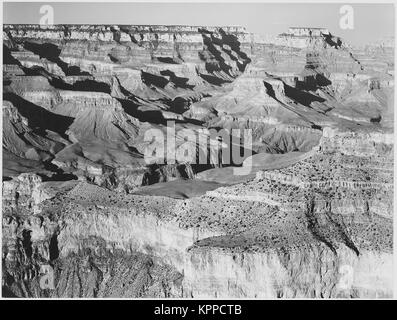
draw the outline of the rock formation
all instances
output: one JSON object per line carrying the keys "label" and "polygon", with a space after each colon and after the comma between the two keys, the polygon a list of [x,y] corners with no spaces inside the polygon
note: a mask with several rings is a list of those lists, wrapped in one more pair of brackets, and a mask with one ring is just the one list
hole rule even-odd
{"label": "rock formation", "polygon": [[[252,34],[242,27],[140,26],[121,25],[3,25],[3,200],[2,279],[3,295],[21,297],[172,297],[205,298],[285,298],[392,297],[393,181],[393,138],[394,48],[387,42],[356,49],[324,28],[292,28],[274,38]],[[193,151],[193,158],[189,162],[165,157],[171,148],[144,136],[152,129],[177,145]],[[241,163],[224,161],[228,149],[212,154],[212,146],[225,146],[228,137],[240,151]],[[247,152],[242,140],[233,139],[235,129],[250,129],[253,144]],[[148,147],[162,151],[147,160]],[[221,138],[212,136],[210,130],[224,132]],[[208,162],[196,162],[202,152]],[[43,286],[42,280],[49,277],[54,281]],[[249,169],[237,176],[234,169]],[[174,128],[169,136],[170,120]]]}

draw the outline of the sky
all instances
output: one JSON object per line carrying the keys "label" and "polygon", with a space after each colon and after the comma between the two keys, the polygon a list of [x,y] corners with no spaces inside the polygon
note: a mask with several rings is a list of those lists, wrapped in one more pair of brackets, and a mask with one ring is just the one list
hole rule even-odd
{"label": "sky", "polygon": [[376,41],[382,38],[394,36],[394,16],[395,12],[393,4],[351,4],[354,11],[354,28],[346,30],[340,28],[339,23],[341,16],[339,10],[343,3],[322,4],[308,3],[299,4],[275,3],[121,3],[107,3],[103,2],[91,3],[74,2],[64,3],[17,2],[15,3],[4,3],[3,12],[3,21],[7,24],[19,23],[32,24],[38,24],[41,18],[40,7],[45,4],[51,4],[54,9],[54,24],[125,24],[188,25],[221,26],[229,25],[246,27],[247,31],[262,34],[276,35],[286,31],[291,26],[322,27],[328,28],[331,33],[341,37],[353,45],[360,45]]}

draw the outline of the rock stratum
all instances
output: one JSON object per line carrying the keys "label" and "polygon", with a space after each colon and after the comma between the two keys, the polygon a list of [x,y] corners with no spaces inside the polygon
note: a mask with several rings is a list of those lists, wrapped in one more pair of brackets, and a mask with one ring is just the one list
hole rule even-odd
{"label": "rock stratum", "polygon": [[[293,27],[276,37],[254,35],[239,27],[145,26],[107,25],[3,25],[3,74],[2,291],[4,296],[19,297],[174,297],[211,298],[377,298],[393,296],[393,134],[394,44],[372,44],[356,49],[326,29]],[[225,140],[209,135],[210,129],[223,130],[232,136],[232,129],[251,129],[252,141],[250,153],[243,152],[242,163],[231,163],[210,154],[206,164],[195,161],[201,151],[208,152],[211,144],[222,144]],[[173,131],[166,139],[175,139],[176,146],[188,145],[195,151],[192,161],[171,161],[165,156],[166,147],[148,163],[144,155],[148,148],[159,147],[158,142],[144,138],[148,130],[169,133],[169,121],[173,122]],[[199,139],[184,136],[187,128],[194,132]],[[243,151],[242,140],[231,140]],[[43,276],[54,281],[43,286]],[[235,169],[243,169],[243,174],[235,174]]]}

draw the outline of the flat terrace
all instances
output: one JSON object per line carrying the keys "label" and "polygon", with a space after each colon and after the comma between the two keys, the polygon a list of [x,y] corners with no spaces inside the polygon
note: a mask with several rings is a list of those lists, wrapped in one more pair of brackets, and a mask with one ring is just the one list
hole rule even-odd
{"label": "flat terrace", "polygon": [[347,157],[341,156],[335,157],[318,154],[310,158],[301,161],[289,167],[278,170],[261,172],[258,176],[259,179],[269,179],[281,181],[285,183],[298,185],[302,187],[319,186],[334,186],[369,189],[374,188],[385,188],[389,190],[393,189],[392,175],[393,171],[392,166],[388,169],[385,167],[378,169],[380,162],[375,162],[375,165],[371,166],[371,161],[365,158],[351,156]]}

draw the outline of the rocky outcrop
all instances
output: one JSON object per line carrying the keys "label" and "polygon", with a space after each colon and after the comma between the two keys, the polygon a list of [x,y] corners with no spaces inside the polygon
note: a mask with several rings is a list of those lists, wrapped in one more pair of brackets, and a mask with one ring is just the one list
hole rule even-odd
{"label": "rocky outcrop", "polygon": [[[50,291],[53,296],[141,296],[137,292],[150,292],[155,296],[212,297],[259,297],[266,298],[289,297],[360,297],[389,296],[391,291],[387,284],[391,273],[391,242],[385,242],[388,238],[386,229],[376,237],[379,248],[376,253],[365,244],[370,234],[358,229],[365,217],[356,216],[352,222],[347,218],[339,218],[337,211],[327,216],[321,208],[307,211],[279,211],[271,204],[260,205],[241,196],[228,200],[228,206],[224,207],[224,198],[212,194],[196,200],[172,200],[167,198],[138,196],[118,197],[106,190],[79,184],[60,201],[50,202],[46,212],[59,212],[57,219],[56,245],[59,258],[54,260],[55,267],[62,265],[62,271],[55,273],[55,291]],[[156,268],[162,268],[160,273],[167,276],[165,291],[149,291],[156,277]],[[174,271],[141,260],[145,257],[134,254],[136,249],[174,267]],[[65,278],[68,269],[82,276],[77,285],[80,290],[70,292],[72,277]],[[14,275],[7,259],[6,265],[9,269],[9,289],[22,286],[20,278]],[[122,278],[130,284],[123,287],[116,276],[124,268],[133,268],[137,273]],[[17,224],[11,222],[3,225],[8,245],[7,253],[12,251],[11,239],[7,236]],[[375,231],[386,226],[373,214],[371,224]],[[48,251],[39,249],[39,255],[48,262]],[[279,218],[284,222],[283,232],[277,227]],[[141,275],[147,277],[149,273],[153,280],[138,280]],[[36,246],[36,234],[32,233],[32,243]],[[344,278],[345,269],[349,269],[349,277]],[[377,281],[370,280],[371,275],[376,275]],[[6,258],[11,260],[12,254],[8,253]],[[204,214],[203,207],[210,211]],[[116,263],[118,271],[113,269]]]}
{"label": "rocky outcrop", "polygon": [[8,296],[25,297],[56,297],[71,298],[84,297],[88,298],[103,297],[178,297],[181,293],[180,283],[181,275],[174,268],[156,261],[146,255],[139,253],[128,254],[115,248],[109,248],[102,238],[96,239],[92,237],[84,241],[83,247],[76,252],[63,257],[60,254],[58,246],[58,235],[60,226],[49,218],[50,217],[36,216],[18,219],[7,216],[3,218],[3,228],[5,232],[3,240],[3,292],[8,292]]}
{"label": "rocky outcrop", "polygon": [[9,101],[4,101],[3,108],[3,130],[4,136],[3,143],[3,147],[18,156],[32,160],[40,160],[45,161],[51,159],[54,154],[55,154],[63,148],[67,142],[62,141],[61,137],[56,137],[56,133],[53,133],[53,138],[50,134],[39,132],[39,130],[35,130],[30,127],[27,118],[23,117],[16,107]]}
{"label": "rocky outcrop", "polygon": [[39,204],[43,201],[47,199],[52,197],[43,187],[42,180],[39,176],[34,174],[26,173],[27,174],[22,174],[15,178],[11,180],[7,181],[3,181],[2,186],[2,198],[3,206],[8,210],[19,210],[23,208],[28,211],[31,211],[36,214],[39,210]]}

